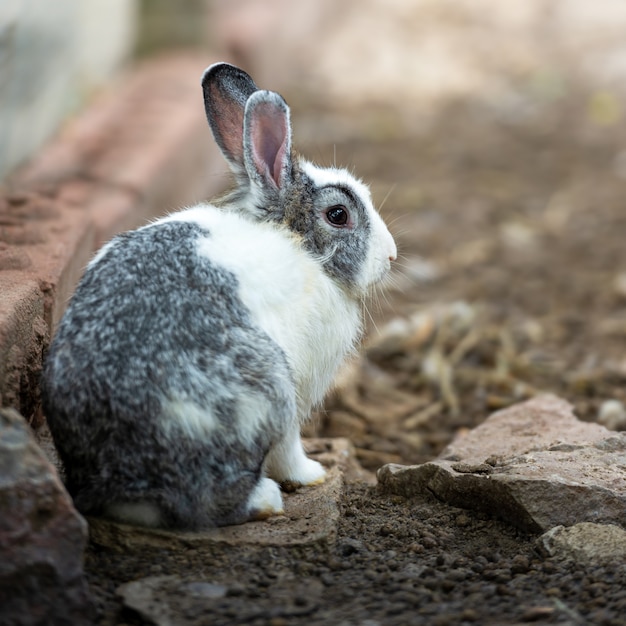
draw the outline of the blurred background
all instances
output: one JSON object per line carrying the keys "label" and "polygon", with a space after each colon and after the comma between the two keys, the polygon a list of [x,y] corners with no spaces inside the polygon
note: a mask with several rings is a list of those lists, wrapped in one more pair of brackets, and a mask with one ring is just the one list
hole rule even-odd
{"label": "blurred background", "polygon": [[505,3],[493,0],[176,0],[22,0],[1,0],[0,11],[0,177],[38,148],[68,114],[78,111],[94,93],[135,60],[174,49],[193,49],[206,52],[208,59],[225,57],[253,72],[259,83],[288,91],[291,85],[304,95],[330,107],[376,105],[392,109],[412,129],[447,99],[470,98],[492,102],[497,116],[528,116],[539,105],[566,97],[579,81],[593,86],[588,112],[598,124],[610,125],[622,112],[618,91],[626,77],[626,4],[620,0],[592,3],[585,0],[528,0],[523,3]]}
{"label": "blurred background", "polygon": [[314,427],[321,434],[351,436],[365,465],[374,468],[391,461],[421,462],[437,454],[454,433],[477,424],[491,411],[547,390],[572,400],[580,416],[626,430],[626,111],[626,3],[622,0],[524,0],[176,0],[1,0],[0,5],[0,179],[35,152],[66,121],[138,62],[184,52],[198,55],[198,75],[213,60],[230,60],[250,72],[259,85],[282,92],[292,106],[295,146],[313,161],[346,165],[366,180],[398,240],[402,256],[389,290],[370,310],[372,334],[363,358],[347,376]]}

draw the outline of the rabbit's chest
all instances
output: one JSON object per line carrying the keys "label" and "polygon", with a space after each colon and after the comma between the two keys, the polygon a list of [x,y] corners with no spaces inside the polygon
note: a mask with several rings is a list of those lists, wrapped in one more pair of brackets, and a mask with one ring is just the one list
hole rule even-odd
{"label": "rabbit's chest", "polygon": [[292,369],[302,404],[301,410],[306,413],[313,406],[321,402],[336,374],[339,367],[353,347],[361,332],[360,311],[357,304],[347,299],[343,292],[317,267],[306,259],[294,257],[291,265],[282,272],[275,269],[281,265],[273,265],[264,272],[257,266],[258,272],[254,280],[241,279],[239,285],[239,294],[256,324],[282,348]]}

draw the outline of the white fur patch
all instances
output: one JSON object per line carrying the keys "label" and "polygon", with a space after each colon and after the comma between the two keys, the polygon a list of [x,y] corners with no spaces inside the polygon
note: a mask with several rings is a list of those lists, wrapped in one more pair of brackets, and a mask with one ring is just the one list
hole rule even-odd
{"label": "white fur patch", "polygon": [[169,437],[177,437],[182,430],[183,435],[191,439],[205,439],[220,431],[228,438],[235,438],[247,447],[253,445],[260,429],[267,428],[271,413],[270,404],[264,396],[242,387],[237,394],[232,394],[236,405],[231,419],[237,422],[237,426],[228,425],[224,427],[209,408],[201,407],[190,401],[179,399],[171,399],[164,403],[161,424],[164,433]]}
{"label": "white fur patch", "polygon": [[[184,436],[192,439],[201,438],[208,436],[219,427],[218,421],[209,409],[201,407],[190,401],[179,399],[172,399],[165,402],[162,409],[162,421],[161,425],[166,435],[171,436],[176,436],[182,429]],[[175,427],[176,432],[172,432]]]}
{"label": "white fur patch", "polygon": [[330,167],[320,167],[304,159],[300,159],[300,164],[305,173],[309,176],[318,187],[333,185],[342,185],[352,188],[361,200],[371,206],[371,197],[369,187],[359,179],[352,175],[349,171],[344,168]]}

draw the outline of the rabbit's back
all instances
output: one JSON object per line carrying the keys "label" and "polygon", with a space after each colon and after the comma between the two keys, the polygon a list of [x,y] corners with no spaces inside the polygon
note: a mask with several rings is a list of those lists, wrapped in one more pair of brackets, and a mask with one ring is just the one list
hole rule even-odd
{"label": "rabbit's back", "polygon": [[163,514],[158,524],[195,527],[236,521],[246,495],[258,480],[264,456],[295,413],[295,396],[291,373],[283,350],[258,327],[240,297],[237,275],[198,252],[199,246],[210,247],[213,232],[192,221],[165,221],[118,237],[91,263],[73,297],[49,351],[43,378],[44,409],[62,458],[66,460],[68,486],[79,508],[87,513],[99,513],[108,502],[156,501]]}

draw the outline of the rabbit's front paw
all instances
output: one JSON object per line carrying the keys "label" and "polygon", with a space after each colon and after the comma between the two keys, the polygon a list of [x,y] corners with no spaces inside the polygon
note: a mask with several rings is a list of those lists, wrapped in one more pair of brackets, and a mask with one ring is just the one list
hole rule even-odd
{"label": "rabbit's front paw", "polygon": [[295,428],[286,434],[285,438],[275,446],[268,454],[265,467],[267,474],[282,485],[289,484],[294,486],[319,484],[325,481],[326,472],[320,463],[307,457],[304,451],[298,430]]}
{"label": "rabbit's front paw", "polygon": [[273,480],[266,477],[262,477],[250,495],[248,501],[248,511],[253,519],[264,519],[273,515],[279,515],[284,514],[282,497],[279,485]]}
{"label": "rabbit's front paw", "polygon": [[297,466],[290,468],[288,482],[291,482],[302,485],[314,485],[323,483],[326,478],[326,472],[323,466],[318,462],[308,458],[309,457],[304,457],[299,460]]}

